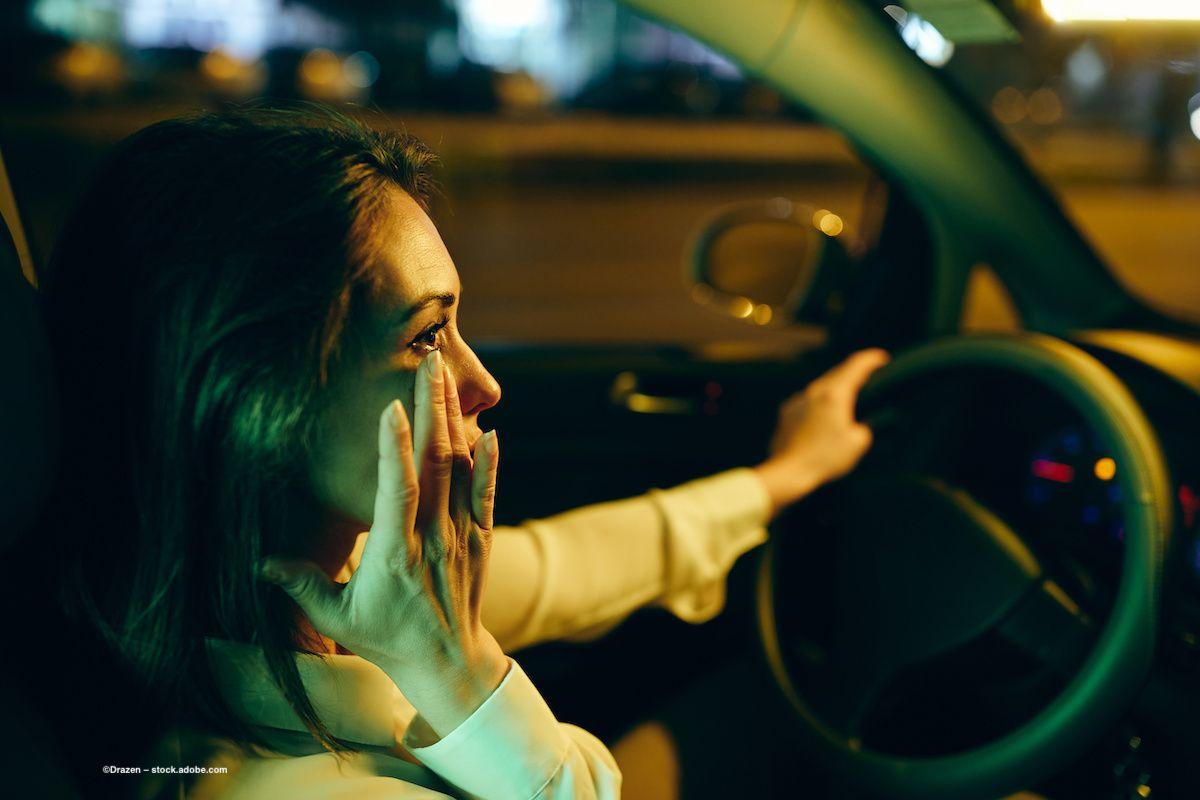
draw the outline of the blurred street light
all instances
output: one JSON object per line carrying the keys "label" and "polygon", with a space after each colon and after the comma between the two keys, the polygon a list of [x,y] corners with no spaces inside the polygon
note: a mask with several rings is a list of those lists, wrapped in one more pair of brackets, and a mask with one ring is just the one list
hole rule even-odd
{"label": "blurred street light", "polygon": [[1154,22],[1200,21],[1200,4],[1193,0],[1138,0],[1134,2],[1127,0],[1042,0],[1043,11],[1053,20],[1058,23],[1147,21]]}
{"label": "blurred street light", "polygon": [[1018,123],[1025,118],[1029,111],[1029,104],[1023,93],[1014,86],[1006,86],[995,93],[991,105],[992,113],[999,122],[1010,125]]}
{"label": "blurred street light", "polygon": [[230,97],[247,98],[259,94],[266,83],[267,74],[265,67],[261,61],[250,61],[239,58],[219,47],[206,54],[200,62],[200,70],[205,79],[214,89]]}
{"label": "blurred street light", "polygon": [[1063,115],[1063,105],[1058,95],[1052,88],[1044,87],[1034,91],[1029,97],[1028,104],[1030,120],[1036,124],[1043,125],[1051,125],[1060,121]]}
{"label": "blurred street light", "polygon": [[87,42],[78,42],[65,49],[54,62],[54,74],[63,86],[76,95],[111,93],[121,88],[126,78],[125,68],[120,55],[105,47]]}
{"label": "blurred street light", "polygon": [[1104,58],[1092,41],[1086,41],[1067,57],[1065,64],[1066,74],[1072,87],[1080,94],[1088,95],[1100,89],[1104,83],[1108,72],[1108,67]]}
{"label": "blurred street light", "polygon": [[365,51],[358,51],[347,57],[342,63],[342,73],[345,80],[352,86],[359,89],[367,89],[375,83],[379,75],[380,67],[378,60],[370,53]]}
{"label": "blurred street light", "polygon": [[317,48],[308,52],[300,62],[297,79],[298,87],[302,94],[313,100],[329,102],[340,102],[362,100],[366,95],[367,89],[375,83],[379,74],[379,63],[370,53],[359,51],[343,58],[326,48]]}

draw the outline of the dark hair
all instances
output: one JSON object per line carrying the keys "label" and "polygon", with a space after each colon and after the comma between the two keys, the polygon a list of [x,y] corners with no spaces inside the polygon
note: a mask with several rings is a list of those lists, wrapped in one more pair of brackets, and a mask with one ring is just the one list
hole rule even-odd
{"label": "dark hair", "polygon": [[426,207],[432,188],[432,152],[408,133],[378,132],[340,113],[308,107],[244,109],[159,122],[125,139],[91,185],[62,233],[44,284],[47,321],[64,411],[60,478],[47,520],[58,548],[63,602],[71,615],[94,626],[173,718],[249,745],[268,746],[222,701],[203,641],[214,636],[259,644],[285,697],[312,733],[333,752],[349,749],[321,722],[304,689],[293,656],[299,642],[296,608],[281,591],[256,579],[257,563],[266,554],[287,553],[298,545],[286,522],[288,501],[307,487],[306,452],[331,371],[349,360],[348,332],[372,287],[371,228],[387,207],[389,188],[398,187]]}

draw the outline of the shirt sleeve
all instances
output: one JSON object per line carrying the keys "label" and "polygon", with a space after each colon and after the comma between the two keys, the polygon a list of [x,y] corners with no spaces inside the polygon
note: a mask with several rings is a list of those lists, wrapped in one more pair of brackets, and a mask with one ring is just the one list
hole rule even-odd
{"label": "shirt sleeve", "polygon": [[521,667],[510,658],[510,669],[498,687],[476,711],[442,739],[426,747],[413,746],[411,739],[404,744],[415,757],[469,798],[477,800],[616,800],[620,797],[621,774],[612,755],[598,739],[577,726],[559,723]]}
{"label": "shirt sleeve", "polygon": [[751,470],[743,467],[666,490],[653,490],[639,497],[593,505],[515,527],[496,527],[483,603],[484,624],[508,652],[545,640],[595,638],[644,605],[660,605],[686,621],[697,623],[710,619],[723,609],[727,574],[739,555],[765,541],[770,504],[765,488]]}

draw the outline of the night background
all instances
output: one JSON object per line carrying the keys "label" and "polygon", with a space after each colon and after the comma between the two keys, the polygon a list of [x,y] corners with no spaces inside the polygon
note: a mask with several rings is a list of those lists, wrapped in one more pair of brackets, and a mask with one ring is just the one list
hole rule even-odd
{"label": "night background", "polygon": [[[404,127],[426,139],[442,155],[444,195],[435,215],[466,285],[464,330],[476,342],[697,344],[733,340],[789,348],[819,341],[820,330],[748,325],[710,313],[690,301],[679,277],[684,244],[703,218],[723,203],[780,195],[837,213],[855,233],[870,172],[837,136],[708,48],[605,0],[486,0],[311,2],[276,0],[35,0],[5,4],[0,21],[0,141],[38,256],[45,258],[64,212],[99,156],[120,137],[156,120],[192,110],[262,98],[320,101],[357,108],[378,125]],[[1182,25],[1085,28],[1056,25],[1032,1],[1000,4],[1021,41],[950,42],[928,21],[892,6],[899,34],[999,122],[1126,284],[1156,305],[1189,314],[1200,312],[1200,281],[1193,276],[1200,249],[1200,33]],[[974,284],[966,320],[973,327],[1004,327],[1011,319],[989,280]]]}

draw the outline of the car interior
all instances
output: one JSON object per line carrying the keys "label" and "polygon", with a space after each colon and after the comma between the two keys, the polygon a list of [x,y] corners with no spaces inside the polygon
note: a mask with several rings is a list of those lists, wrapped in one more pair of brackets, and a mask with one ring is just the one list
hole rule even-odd
{"label": "car interior", "polygon": [[[490,346],[479,353],[504,387],[506,400],[489,419],[507,435],[498,523],[513,523],[743,465],[760,458],[780,401],[856,348],[882,345],[896,356],[865,390],[858,412],[874,428],[875,446],[855,474],[812,495],[775,521],[770,541],[734,566],[725,612],[704,626],[687,626],[662,611],[641,611],[600,640],[541,644],[521,654],[522,664],[559,715],[611,741],[661,707],[683,685],[700,684],[726,661],[752,662],[757,684],[741,712],[769,724],[790,756],[771,766],[778,795],[803,797],[994,799],[1026,790],[1051,800],[1200,796],[1193,756],[1200,740],[1200,324],[1151,309],[1120,284],[1010,144],[892,34],[875,3],[810,0],[799,23],[772,2],[728,25],[727,3],[633,0],[628,4],[714,45],[760,73],[847,137],[873,172],[861,242],[852,243],[814,206],[771,199],[722,208],[687,247],[691,296],[718,313],[745,318],[762,311],[792,323],[825,325],[825,344],[798,357],[635,346]],[[5,365],[0,421],[5,453],[1,547],[16,579],[7,595],[19,603],[21,580],[36,579],[30,543],[14,545],[36,518],[54,468],[53,385],[38,322],[34,267],[7,175],[0,169],[0,363]],[[2,750],[13,764],[36,764],[42,789],[54,797],[87,793],[70,764],[113,743],[79,726],[124,713],[130,731],[143,722],[109,695],[80,719],[45,686],[126,679],[79,633],[76,674],[49,674],[30,657],[8,660],[0,692],[12,715]],[[972,334],[962,328],[963,287],[977,263],[993,269],[1020,317],[1020,330]],[[38,610],[25,609],[12,635],[39,647]],[[697,713],[695,724],[725,736],[720,720]],[[894,111],[887,129],[877,124],[883,106]]]}

